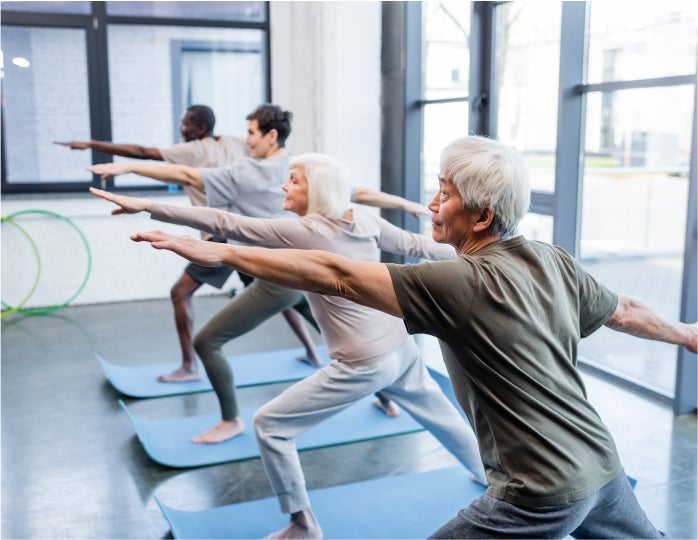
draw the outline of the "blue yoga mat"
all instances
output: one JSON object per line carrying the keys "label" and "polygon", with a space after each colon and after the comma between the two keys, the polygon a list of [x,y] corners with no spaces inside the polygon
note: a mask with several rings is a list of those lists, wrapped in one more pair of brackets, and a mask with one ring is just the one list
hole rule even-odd
{"label": "blue yoga mat", "polygon": [[[240,412],[247,429],[242,435],[218,444],[195,444],[190,441],[193,437],[211,428],[220,421],[220,413],[172,419],[150,420],[133,416],[121,400],[121,406],[127,414],[145,451],[154,461],[170,467],[184,468],[257,458],[259,454],[253,430],[253,415],[255,410],[244,410]],[[369,396],[357,402],[348,408],[315,426],[296,440],[298,449],[304,450],[420,431],[424,428],[404,412],[395,418],[389,418],[372,404],[373,396]]]}
{"label": "blue yoga mat", "polygon": [[[396,476],[309,491],[312,508],[321,525],[325,538],[342,539],[399,539],[426,538],[484,492],[485,488],[471,481],[467,470],[461,466],[446,469]],[[219,507],[201,511],[182,511],[167,506],[155,497],[175,539],[238,539],[263,538],[266,534],[280,529],[288,523],[288,516],[280,513],[277,498],[269,498]],[[637,481],[628,477],[633,489]]]}
{"label": "blue yoga mat", "polygon": [[[457,514],[458,510],[465,507],[474,499],[484,493],[485,488],[471,481],[467,470],[462,466],[434,471],[396,476],[309,491],[312,508],[321,525],[325,538],[342,539],[398,539],[425,538]],[[262,499],[200,511],[183,511],[170,508],[156,499],[175,539],[259,538],[288,524],[288,515],[281,513],[276,498]]]}
{"label": "blue yoga mat", "polygon": [[[102,366],[105,376],[112,386],[123,395],[136,398],[149,398],[211,391],[211,385],[202,366],[199,367],[203,377],[197,381],[174,383],[166,383],[155,380],[160,375],[170,373],[179,367],[180,363],[162,363],[139,365],[119,365],[108,362],[99,354],[95,352],[94,355]],[[318,369],[295,359],[305,353],[305,348],[296,348],[237,355],[228,358],[234,373],[236,386],[241,387],[299,380],[313,373]],[[318,349],[325,362],[329,361],[325,345],[319,345]]]}

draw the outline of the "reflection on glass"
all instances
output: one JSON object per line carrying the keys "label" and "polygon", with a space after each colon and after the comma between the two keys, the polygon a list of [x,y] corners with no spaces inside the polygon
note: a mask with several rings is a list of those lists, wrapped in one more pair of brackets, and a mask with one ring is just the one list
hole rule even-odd
{"label": "reflection on glass", "polygon": [[[5,164],[8,183],[44,183],[74,181],[91,182],[91,175],[84,170],[90,163],[90,152],[72,152],[52,142],[58,140],[86,140],[90,138],[85,37],[83,29],[68,29],[2,26],[2,45],[4,61],[2,85],[2,106],[5,153],[2,157]],[[13,63],[12,58],[24,58],[26,63]]]}
{"label": "reflection on glass", "polygon": [[496,139],[515,147],[525,159],[531,170],[532,189],[552,192],[554,188],[554,178],[557,118],[557,98],[559,71],[561,3],[539,2],[521,0],[500,4],[496,10],[496,24],[495,95],[498,101],[492,104],[496,116],[495,125]]}
{"label": "reflection on glass", "polygon": [[265,2],[241,1],[228,2],[210,1],[185,1],[181,2],[159,1],[107,1],[106,6],[108,15],[119,16],[148,17],[194,19],[229,21],[261,22],[265,20]]}
{"label": "reflection on glass", "polygon": [[76,14],[91,14],[91,2],[87,1],[4,1],[0,5],[2,11],[33,12],[57,13]]}
{"label": "reflection on glass", "polygon": [[[108,41],[112,131],[113,141],[165,147],[181,141],[178,129],[183,113],[189,105],[202,104],[210,106],[216,116],[215,134],[246,136],[246,115],[265,99],[263,44],[264,32],[259,30],[113,24],[109,26]],[[136,185],[161,185],[133,175],[124,175],[115,178],[115,186],[120,187]]]}
{"label": "reflection on glass", "polygon": [[626,80],[631,80],[690,74],[696,71],[696,36],[698,21],[698,3],[681,0],[671,0],[659,2],[643,2],[640,10],[634,0],[616,0],[612,2],[592,2],[590,13],[588,82],[593,83]]}
{"label": "reflection on glass", "polygon": [[431,1],[423,2],[425,89],[425,99],[440,99],[467,96],[469,81],[469,51],[468,44],[470,25],[470,3],[459,0]]}
{"label": "reflection on glass", "polygon": [[[580,256],[583,266],[615,292],[630,294],[673,318],[679,317],[682,269],[688,190],[688,169],[691,146],[691,122],[694,90],[692,86],[679,86],[620,91],[609,94],[590,95],[588,101]],[[676,346],[636,339],[626,335],[603,329],[581,342],[580,351],[582,355],[633,380],[671,394],[674,386]]]}

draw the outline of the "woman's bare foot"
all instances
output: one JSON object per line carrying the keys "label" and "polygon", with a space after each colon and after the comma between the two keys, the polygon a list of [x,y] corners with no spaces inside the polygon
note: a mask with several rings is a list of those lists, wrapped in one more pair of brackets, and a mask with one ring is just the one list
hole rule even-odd
{"label": "woman's bare foot", "polygon": [[186,382],[195,381],[201,379],[201,376],[197,368],[192,369],[181,367],[176,370],[170,373],[165,375],[161,375],[157,377],[157,381],[169,383],[170,382]]}
{"label": "woman's bare foot", "polygon": [[238,416],[237,418],[231,421],[227,421],[223,420],[209,430],[193,438],[191,442],[198,444],[212,444],[219,443],[237,436],[244,432],[245,426],[242,418]]}
{"label": "woman's bare foot", "polygon": [[400,410],[398,406],[393,401],[389,401],[387,405],[382,403],[379,399],[373,400],[373,405],[384,412],[388,417],[396,417],[400,414]]}
{"label": "woman's bare foot", "polygon": [[264,539],[323,539],[323,534],[321,528],[314,515],[311,509],[307,508],[305,510],[291,514],[291,521],[285,528],[269,534]]}
{"label": "woman's bare foot", "polygon": [[320,357],[313,351],[306,350],[306,354],[297,357],[296,360],[303,362],[310,365],[314,367],[319,367],[323,365],[323,359]]}

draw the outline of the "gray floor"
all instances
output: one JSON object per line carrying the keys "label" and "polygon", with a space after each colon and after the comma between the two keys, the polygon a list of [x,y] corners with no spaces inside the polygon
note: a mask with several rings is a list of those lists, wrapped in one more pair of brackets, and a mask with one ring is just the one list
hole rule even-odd
{"label": "gray floor", "polygon": [[[168,300],[67,308],[52,315],[29,317],[14,315],[2,320],[2,418],[2,538],[95,538],[170,538],[170,532],[155,503],[154,495],[172,507],[198,510],[271,495],[261,464],[255,460],[180,471],[157,465],[145,455],[117,401],[122,397],[106,382],[93,350],[115,363],[155,363],[179,359]],[[586,374],[589,396],[615,435],[627,473],[638,480],[636,492],[650,518],[673,538],[696,538],[696,415],[676,418],[667,407],[615,387]],[[310,489],[366,479],[453,466],[457,463],[430,434],[414,434],[303,452],[301,458]],[[216,412],[217,408],[212,392],[181,397],[126,401],[138,416],[170,417]],[[226,353],[247,352],[299,346],[281,317],[277,317],[226,347]],[[255,407],[287,385],[272,385],[240,390],[241,407]],[[223,297],[196,298],[197,327],[227,300]],[[428,354],[434,354],[431,342],[423,345]]]}

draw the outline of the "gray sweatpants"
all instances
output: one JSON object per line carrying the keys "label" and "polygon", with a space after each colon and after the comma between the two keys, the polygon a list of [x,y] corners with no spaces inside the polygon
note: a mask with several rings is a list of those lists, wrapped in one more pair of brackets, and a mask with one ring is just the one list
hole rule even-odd
{"label": "gray sweatpants", "polygon": [[273,489],[279,500],[282,512],[291,513],[308,508],[310,504],[294,439],[324,420],[350,406],[356,401],[381,389],[386,396],[396,402],[431,433],[474,474],[482,480],[485,476],[474,431],[429,375],[413,338],[409,337],[392,354],[372,365],[353,368],[335,360],[314,374],[290,387],[258,410],[254,418],[254,425],[262,461]]}
{"label": "gray sweatpants", "polygon": [[542,507],[522,507],[485,495],[475,500],[455,517],[431,535],[431,539],[534,538],[562,538],[569,536],[576,538],[612,538],[627,539],[664,538],[664,534],[655,529],[640,506],[623,470],[620,474],[594,494],[584,499],[567,504]]}

